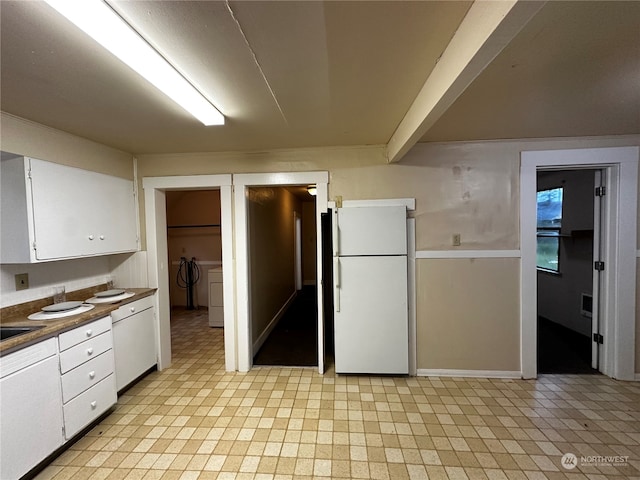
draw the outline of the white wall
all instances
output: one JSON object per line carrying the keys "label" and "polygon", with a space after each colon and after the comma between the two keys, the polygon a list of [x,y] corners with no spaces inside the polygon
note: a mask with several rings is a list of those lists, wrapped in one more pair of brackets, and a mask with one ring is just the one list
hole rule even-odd
{"label": "white wall", "polygon": [[[0,307],[14,305],[52,296],[54,286],[65,286],[67,292],[86,288],[106,282],[110,273],[108,257],[101,257],[34,264],[0,265]],[[14,274],[29,273],[29,289],[16,292],[15,287]]]}

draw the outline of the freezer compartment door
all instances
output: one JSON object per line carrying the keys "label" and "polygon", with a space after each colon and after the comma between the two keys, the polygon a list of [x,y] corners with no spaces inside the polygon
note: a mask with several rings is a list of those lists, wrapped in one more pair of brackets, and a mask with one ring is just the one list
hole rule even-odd
{"label": "freezer compartment door", "polygon": [[335,369],[337,373],[408,374],[408,311],[407,288],[407,258],[403,256],[390,256],[386,257],[339,257],[339,275],[340,309],[335,312],[334,322],[335,340]]}
{"label": "freezer compartment door", "polygon": [[389,255],[407,255],[406,210],[406,206],[385,206],[383,207],[345,207],[337,210],[335,228],[337,229],[334,236],[334,254],[342,256]]}

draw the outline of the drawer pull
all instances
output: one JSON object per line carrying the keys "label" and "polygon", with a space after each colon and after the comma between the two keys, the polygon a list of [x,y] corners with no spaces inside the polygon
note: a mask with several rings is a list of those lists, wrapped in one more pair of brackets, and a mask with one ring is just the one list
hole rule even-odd
{"label": "drawer pull", "polygon": [[100,240],[104,240],[105,238],[105,236],[104,235],[100,235]]}
{"label": "drawer pull", "polygon": [[88,355],[92,355],[93,353],[93,348],[91,347],[87,349],[87,353]]}
{"label": "drawer pull", "polygon": [[86,332],[86,336],[89,337],[91,337],[93,332],[92,333],[92,329],[88,329]]}
{"label": "drawer pull", "polygon": [[94,240],[94,235],[89,235],[88,238],[90,241]]}
{"label": "drawer pull", "polygon": [[91,371],[89,374],[89,378],[92,379],[96,378],[95,377],[95,371]]}
{"label": "drawer pull", "polygon": [[92,401],[90,404],[92,410],[95,409],[96,409],[97,405],[97,401]]}
{"label": "drawer pull", "polygon": [[135,307],[130,307],[130,310],[132,313],[135,312]]}

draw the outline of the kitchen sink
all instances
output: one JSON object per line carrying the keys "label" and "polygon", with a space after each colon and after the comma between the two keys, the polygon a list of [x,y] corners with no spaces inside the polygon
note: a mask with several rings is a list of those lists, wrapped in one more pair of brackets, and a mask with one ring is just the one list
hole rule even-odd
{"label": "kitchen sink", "polygon": [[43,328],[43,326],[32,326],[20,327],[4,326],[0,326],[0,340],[4,340],[18,335],[24,334]]}

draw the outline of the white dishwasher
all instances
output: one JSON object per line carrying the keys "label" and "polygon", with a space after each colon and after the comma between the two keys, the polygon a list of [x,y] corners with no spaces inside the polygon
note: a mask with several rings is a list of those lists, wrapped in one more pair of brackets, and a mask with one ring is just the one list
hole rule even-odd
{"label": "white dishwasher", "polygon": [[5,479],[20,478],[63,444],[63,420],[59,365],[56,338],[51,338],[0,358],[0,445],[0,478]]}
{"label": "white dishwasher", "polygon": [[111,313],[113,324],[116,383],[116,388],[118,392],[131,383],[152,367],[157,364],[155,325],[154,302],[153,295],[139,300],[126,304]]}

